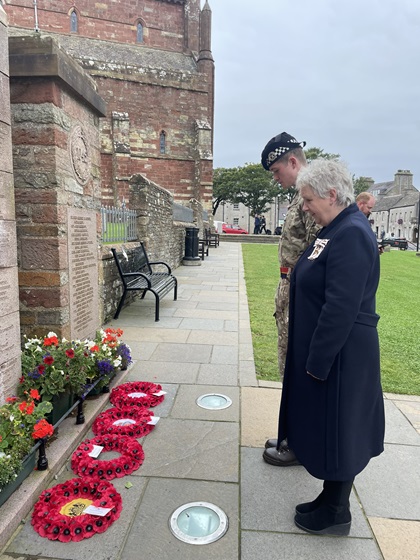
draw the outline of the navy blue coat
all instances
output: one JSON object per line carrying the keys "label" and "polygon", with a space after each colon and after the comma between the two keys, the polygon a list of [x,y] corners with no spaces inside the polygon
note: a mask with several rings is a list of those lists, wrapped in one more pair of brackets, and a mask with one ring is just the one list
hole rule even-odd
{"label": "navy blue coat", "polygon": [[318,237],[301,256],[291,276],[289,323],[289,338],[279,420],[279,439],[288,438],[289,445],[309,473],[320,479],[343,481],[350,480],[366,466],[370,459],[383,451],[384,429],[384,406],[380,377],[379,344],[376,326],[379,318],[375,310],[375,295],[379,280],[379,252],[375,237],[365,216],[352,204],[341,212],[330,224],[319,232]]}

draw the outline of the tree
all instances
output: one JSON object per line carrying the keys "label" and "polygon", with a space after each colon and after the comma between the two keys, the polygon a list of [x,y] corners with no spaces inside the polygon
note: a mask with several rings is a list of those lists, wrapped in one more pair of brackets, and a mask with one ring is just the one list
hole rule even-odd
{"label": "tree", "polygon": [[248,207],[252,215],[263,213],[268,210],[269,206],[280,192],[280,187],[272,179],[270,173],[265,170],[260,164],[245,164],[244,166],[233,168],[218,168],[214,170],[213,183],[213,216],[222,202],[241,203]]}
{"label": "tree", "polygon": [[372,179],[368,177],[357,177],[353,174],[353,180],[354,190],[355,196],[356,196],[362,192],[368,191],[368,190],[372,185]]}

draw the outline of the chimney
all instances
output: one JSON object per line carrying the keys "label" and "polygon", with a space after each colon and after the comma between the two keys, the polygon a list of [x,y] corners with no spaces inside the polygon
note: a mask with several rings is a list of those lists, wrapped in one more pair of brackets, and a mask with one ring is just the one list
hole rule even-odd
{"label": "chimney", "polygon": [[406,191],[413,189],[413,174],[408,170],[398,170],[394,178],[395,184],[397,188],[398,194],[402,194]]}
{"label": "chimney", "polygon": [[366,184],[366,191],[369,191],[374,185],[374,179],[371,177],[365,177],[363,176],[359,178]]}

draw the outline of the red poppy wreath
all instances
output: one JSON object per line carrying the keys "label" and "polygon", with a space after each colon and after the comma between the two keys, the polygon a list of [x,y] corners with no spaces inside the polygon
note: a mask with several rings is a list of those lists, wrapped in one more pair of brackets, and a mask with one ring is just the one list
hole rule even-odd
{"label": "red poppy wreath", "polygon": [[118,386],[112,389],[110,397],[110,400],[113,405],[121,408],[127,406],[143,407],[148,408],[153,407],[161,403],[164,399],[164,394],[161,385],[155,384],[154,383],[141,381],[142,382],[129,382]]}
{"label": "red poppy wreath", "polygon": [[92,426],[92,430],[95,436],[107,434],[114,434],[122,436],[127,436],[131,438],[139,438],[148,434],[153,430],[154,426],[151,419],[155,415],[150,410],[137,408],[126,407],[122,408],[111,408],[101,413],[95,420]]}
{"label": "red poppy wreath", "polygon": [[[129,474],[138,469],[144,460],[144,453],[141,445],[134,438],[112,434],[108,434],[85,440],[81,443],[72,456],[71,463],[71,467],[74,472],[80,476],[86,476],[109,480],[122,477]],[[106,451],[115,451],[121,453],[120,457],[107,460],[99,460],[95,451],[101,452],[100,446]],[[93,452],[94,456],[90,456]]]}
{"label": "red poppy wreath", "polygon": [[34,528],[42,537],[63,542],[78,541],[91,537],[96,533],[101,533],[107,530],[112,523],[119,518],[122,508],[122,498],[111,483],[93,478],[73,478],[62,484],[57,485],[44,491],[35,505],[32,517],[32,524]]}

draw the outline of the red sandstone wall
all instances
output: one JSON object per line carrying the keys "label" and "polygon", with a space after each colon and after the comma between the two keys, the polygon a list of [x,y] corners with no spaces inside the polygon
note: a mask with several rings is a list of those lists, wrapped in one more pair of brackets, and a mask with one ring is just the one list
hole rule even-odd
{"label": "red sandstone wall", "polygon": [[[76,2],[65,0],[43,0],[38,3],[38,24],[41,32],[70,33],[70,13],[75,7],[79,22],[78,34],[82,36],[126,43],[136,43],[136,24],[140,20],[144,27],[144,45],[182,52],[184,48],[184,5],[180,3],[173,3],[164,1],[148,0],[137,1],[123,0],[114,1],[80,0]],[[35,22],[33,0],[10,0],[4,8],[9,18],[9,25],[19,27],[34,29]]]}

